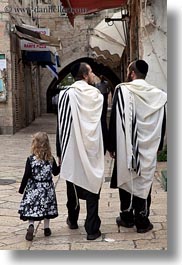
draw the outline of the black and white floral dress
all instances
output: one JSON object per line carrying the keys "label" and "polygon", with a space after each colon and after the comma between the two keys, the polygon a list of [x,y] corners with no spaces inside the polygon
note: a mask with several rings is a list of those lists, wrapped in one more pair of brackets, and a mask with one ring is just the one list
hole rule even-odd
{"label": "black and white floral dress", "polygon": [[24,175],[19,189],[19,193],[24,194],[22,199],[20,205],[18,213],[20,214],[20,218],[24,221],[29,220],[42,220],[45,218],[50,219],[54,218],[58,216],[57,202],[54,184],[52,179],[52,175],[58,175],[60,170],[59,165],[58,167],[54,158],[52,164],[50,161],[38,160],[35,155],[31,155],[31,156],[27,158]]}

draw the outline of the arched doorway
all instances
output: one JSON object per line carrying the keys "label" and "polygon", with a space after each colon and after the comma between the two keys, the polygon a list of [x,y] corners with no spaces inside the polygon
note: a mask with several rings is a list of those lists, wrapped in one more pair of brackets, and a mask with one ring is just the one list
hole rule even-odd
{"label": "arched doorway", "polygon": [[62,80],[70,73],[70,69],[73,64],[79,62],[84,62],[88,63],[91,67],[96,76],[104,75],[110,83],[113,89],[118,83],[122,82],[121,81],[120,79],[109,67],[102,65],[104,64],[99,64],[96,62],[91,58],[84,57],[74,61],[62,69],[59,73],[59,79],[54,78],[47,90],[47,112],[53,112],[52,101],[52,97],[55,96],[58,92],[56,89],[61,80]]}

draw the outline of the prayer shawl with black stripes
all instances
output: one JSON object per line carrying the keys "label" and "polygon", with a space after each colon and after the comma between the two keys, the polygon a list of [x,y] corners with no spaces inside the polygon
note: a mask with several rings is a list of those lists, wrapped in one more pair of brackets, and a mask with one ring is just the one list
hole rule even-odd
{"label": "prayer shawl with black stripes", "polygon": [[116,87],[117,92],[116,115],[116,133],[117,151],[116,149],[117,157],[117,186],[127,191],[133,195],[146,199],[149,193],[153,179],[156,167],[156,158],[161,136],[161,130],[164,112],[164,106],[167,100],[167,96],[166,93],[155,87],[150,85],[143,79],[137,79],[128,83],[122,83]]}
{"label": "prayer shawl with black stripes", "polygon": [[81,80],[82,81],[77,81],[68,89],[60,92],[58,107],[59,131],[59,138],[61,153],[61,171],[60,176],[64,179],[69,181],[93,193],[98,193],[103,183],[104,171],[104,155],[102,133],[100,120],[103,104],[103,97],[98,89],[89,85],[85,81]]}

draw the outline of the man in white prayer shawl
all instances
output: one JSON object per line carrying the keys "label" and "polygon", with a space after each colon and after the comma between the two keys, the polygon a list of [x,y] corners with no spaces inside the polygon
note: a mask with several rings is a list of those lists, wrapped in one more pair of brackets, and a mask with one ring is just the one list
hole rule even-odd
{"label": "man in white prayer shawl", "polygon": [[156,167],[157,153],[162,144],[161,139],[163,140],[165,131],[165,106],[167,99],[167,94],[161,90],[144,81],[148,71],[148,64],[143,60],[137,60],[130,63],[127,70],[127,82],[119,84],[116,88],[113,99],[113,103],[109,127],[109,149],[111,157],[115,159],[114,167],[111,180],[111,188],[119,188],[120,204],[120,216],[115,219],[118,226],[131,227],[135,225],[138,233],[145,233],[153,229],[153,225],[149,219],[151,199],[151,190]]}
{"label": "man in white prayer shawl", "polygon": [[101,187],[104,179],[104,154],[102,133],[101,124],[101,116],[103,104],[103,96],[97,88],[91,85],[94,81],[94,74],[91,68],[88,64],[83,62],[73,65],[70,72],[76,81],[67,89],[60,92],[58,106],[58,121],[57,144],[57,155],[60,159],[61,170],[60,177],[66,180],[67,188],[67,203],[68,213],[67,224],[70,229],[78,229],[78,220],[80,208],[79,199],[86,200],[87,214],[85,222],[85,229],[87,233],[87,240],[94,240],[101,236],[100,228],[101,222],[98,212],[99,200]]}

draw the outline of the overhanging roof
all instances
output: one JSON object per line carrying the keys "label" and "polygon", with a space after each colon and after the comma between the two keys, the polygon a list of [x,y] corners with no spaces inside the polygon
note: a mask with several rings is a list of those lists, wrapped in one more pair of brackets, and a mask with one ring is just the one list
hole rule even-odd
{"label": "overhanging roof", "polygon": [[25,39],[31,41],[35,43],[42,44],[46,44],[50,46],[60,47],[61,44],[59,40],[58,39],[51,36],[48,36],[44,34],[42,34],[26,28],[22,26],[16,25],[15,26],[16,30],[15,33],[20,37],[18,38]]}
{"label": "overhanging roof", "polygon": [[38,64],[43,66],[48,65],[54,65],[55,63],[55,56],[49,51],[38,51],[40,52],[34,51],[24,51],[22,55],[22,59],[26,61],[32,62],[36,62]]}
{"label": "overhanging roof", "polygon": [[105,1],[99,0],[61,0],[63,7],[67,9],[67,14],[70,21],[73,26],[74,24],[74,20],[75,16],[83,14],[87,14],[99,11],[106,9],[121,7],[127,4],[127,0],[103,0]]}

